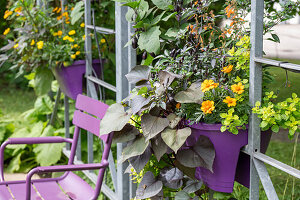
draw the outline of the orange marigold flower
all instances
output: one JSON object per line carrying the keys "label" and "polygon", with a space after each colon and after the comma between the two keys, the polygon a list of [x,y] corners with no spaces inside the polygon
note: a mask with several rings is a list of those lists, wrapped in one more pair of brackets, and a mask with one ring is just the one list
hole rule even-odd
{"label": "orange marigold flower", "polygon": [[206,114],[211,114],[214,109],[215,109],[214,102],[209,100],[202,102],[201,110]]}
{"label": "orange marigold flower", "polygon": [[178,104],[177,102],[176,107],[178,110],[181,106],[181,104],[179,103]]}
{"label": "orange marigold flower", "polygon": [[244,84],[243,86],[241,82],[237,83],[239,84],[235,84],[231,86],[231,89],[234,93],[241,94],[244,92]]}
{"label": "orange marigold flower", "polygon": [[229,4],[225,9],[226,14],[227,18],[230,18],[231,15],[234,14],[234,8],[231,8],[231,6]]}
{"label": "orange marigold flower", "polygon": [[202,92],[205,92],[217,87],[218,87],[219,83],[215,83],[213,80],[209,80],[207,79],[201,84],[201,88]]}
{"label": "orange marigold flower", "polygon": [[57,8],[59,9],[55,12],[57,13],[60,13],[61,12],[61,8]]}
{"label": "orange marigold flower", "polygon": [[235,106],[236,106],[236,101],[238,101],[234,98],[229,97],[231,96],[227,96],[226,99],[223,100],[223,101],[225,104],[226,102],[228,107]]}
{"label": "orange marigold flower", "polygon": [[2,18],[7,19],[11,14],[12,16],[13,12],[8,10],[6,10],[4,14],[4,17]]}
{"label": "orange marigold flower", "polygon": [[229,65],[222,68],[224,69],[220,70],[225,73],[230,73],[232,71],[233,67],[233,65]]}

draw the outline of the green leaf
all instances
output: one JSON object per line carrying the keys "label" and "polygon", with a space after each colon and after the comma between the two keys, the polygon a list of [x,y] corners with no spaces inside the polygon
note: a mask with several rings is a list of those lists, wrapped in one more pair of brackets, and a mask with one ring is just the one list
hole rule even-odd
{"label": "green leaf", "polygon": [[129,83],[135,84],[141,81],[145,81],[149,79],[150,71],[151,70],[148,66],[142,65],[138,65],[133,68],[132,69],[129,73],[125,75]]}
{"label": "green leaf", "polygon": [[167,118],[170,122],[169,125],[169,127],[173,129],[174,128],[176,127],[179,122],[180,122],[182,118],[173,113],[172,113],[168,115]]}
{"label": "green leaf", "polygon": [[165,129],[169,124],[169,120],[166,118],[162,118],[155,116],[153,116],[147,113],[147,114],[142,115],[141,120],[141,124],[144,136],[146,137],[146,140],[148,140],[154,137]]}
{"label": "green leaf", "polygon": [[142,50],[145,50],[150,53],[152,52],[156,54],[158,54],[160,50],[160,44],[159,37],[161,33],[162,32],[158,29],[161,27],[157,26],[151,27],[148,31],[141,33],[139,38],[138,41],[139,48]]}
{"label": "green leaf", "polygon": [[[39,144],[35,147],[33,151],[36,153],[36,161],[42,166],[49,166],[55,164],[59,161],[61,157],[61,153],[64,146],[64,143],[54,143],[50,144]],[[55,129],[51,126],[47,126],[44,130],[42,136],[45,137],[50,136],[54,136]]]}
{"label": "green leaf", "polygon": [[22,153],[19,153],[17,156],[13,157],[13,158],[10,162],[9,164],[5,169],[6,172],[12,173],[18,171],[20,169],[21,161],[21,157]]}
{"label": "green leaf", "polygon": [[280,40],[277,34],[272,34],[271,33],[272,37],[276,43],[280,43]]}
{"label": "green leaf", "polygon": [[160,160],[163,155],[167,152],[168,147],[162,139],[160,135],[157,136],[151,140],[151,146],[153,150],[154,154],[159,162],[159,160]]}
{"label": "green leaf", "polygon": [[268,126],[268,122],[266,121],[262,121],[260,125],[261,128],[266,128],[264,127]]}
{"label": "green leaf", "polygon": [[164,142],[176,153],[177,153],[178,149],[184,144],[187,138],[187,137],[191,135],[191,129],[188,127],[181,129],[174,129],[166,128],[161,134],[161,136]]}
{"label": "green leaf", "polygon": [[35,90],[38,96],[41,96],[48,93],[51,89],[51,84],[53,80],[53,76],[51,70],[45,67],[38,67],[36,71],[34,82],[35,84]]}
{"label": "green leaf", "polygon": [[163,10],[167,10],[170,8],[167,6],[172,5],[172,1],[170,0],[152,0],[153,4],[154,4],[159,8]]}
{"label": "green leaf", "polygon": [[190,200],[191,198],[188,193],[182,190],[182,191],[177,192],[175,196],[175,200]]}
{"label": "green leaf", "polygon": [[133,157],[129,158],[129,162],[135,170],[138,174],[139,173],[143,170],[145,166],[148,162],[149,161],[152,154],[152,152],[150,146],[148,146],[144,152],[143,154]]}
{"label": "green leaf", "polygon": [[178,36],[179,29],[175,28],[170,28],[170,30],[169,28],[165,34],[166,36],[170,37],[174,37]]}
{"label": "green leaf", "polygon": [[148,92],[148,88],[145,86],[141,88],[140,88],[138,92],[138,95],[140,95],[144,94]]}
{"label": "green leaf", "polygon": [[279,131],[279,126],[277,125],[273,125],[271,128],[272,131],[276,133],[280,132]]}
{"label": "green leaf", "polygon": [[197,83],[193,83],[187,90],[178,92],[175,96],[174,98],[175,100],[176,101],[180,103],[196,103],[200,104],[202,103],[204,94],[201,89],[201,84]]}
{"label": "green leaf", "polygon": [[110,132],[117,131],[121,131],[126,124],[127,124],[130,119],[131,115],[126,112],[125,111],[123,106],[119,103],[115,103],[108,108],[105,115],[101,121],[100,124],[100,136],[103,135],[109,134]]}
{"label": "green leaf", "polygon": [[79,12],[75,14],[74,15],[71,19],[71,24],[74,25],[84,14],[83,10],[82,12]]}
{"label": "green leaf", "polygon": [[178,12],[172,12],[172,13],[168,15],[161,20],[166,21],[170,20],[169,19],[174,17],[177,13]]}
{"label": "green leaf", "polygon": [[140,155],[144,153],[149,144],[149,141],[145,141],[145,138],[143,136],[139,136],[131,143],[123,149],[121,162],[123,162],[132,157],[134,157]]}

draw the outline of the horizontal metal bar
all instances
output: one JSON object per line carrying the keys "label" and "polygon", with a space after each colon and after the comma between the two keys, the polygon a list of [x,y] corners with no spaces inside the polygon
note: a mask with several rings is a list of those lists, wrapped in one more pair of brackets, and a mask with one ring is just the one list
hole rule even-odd
{"label": "horizontal metal bar", "polygon": [[254,159],[254,163],[256,170],[257,171],[262,184],[264,188],[266,194],[269,200],[270,199],[275,200],[279,200],[276,192],[273,185],[268,172],[264,163],[265,162],[259,161],[261,160]]}
{"label": "horizontal metal bar", "polygon": [[86,78],[91,81],[108,89],[115,92],[117,91],[116,87],[108,83],[106,83],[106,82],[92,76],[87,76]]}
{"label": "horizontal metal bar", "polygon": [[256,57],[255,59],[254,57],[255,62],[259,62],[258,63],[271,65],[276,67],[280,67],[286,69],[291,70],[295,72],[300,72],[300,65],[296,64],[294,64],[282,61],[278,61],[264,58],[260,58]]}
{"label": "horizontal metal bar", "polygon": [[[104,34],[115,34],[115,31],[113,29],[103,28],[105,27],[100,27],[96,26],[95,28],[97,32]],[[94,26],[92,25],[86,25],[87,28],[94,30]]]}
{"label": "horizontal metal bar", "polygon": [[[111,200],[117,200],[117,196],[115,192],[114,192],[104,183],[102,183],[102,185],[101,192],[102,192]],[[95,185],[97,182],[97,178],[98,178],[96,174],[92,172],[88,171],[84,170],[86,171],[82,171]],[[68,157],[70,157],[71,151],[66,149],[67,148],[63,148],[63,153]],[[75,155],[74,163],[77,164],[84,164],[84,163],[76,158],[76,156]]]}
{"label": "horizontal metal bar", "polygon": [[260,153],[256,152],[258,153],[253,153],[254,158],[255,158],[278,169],[287,173],[299,179],[300,179],[300,170],[298,170],[277,160],[270,157],[262,153]]}

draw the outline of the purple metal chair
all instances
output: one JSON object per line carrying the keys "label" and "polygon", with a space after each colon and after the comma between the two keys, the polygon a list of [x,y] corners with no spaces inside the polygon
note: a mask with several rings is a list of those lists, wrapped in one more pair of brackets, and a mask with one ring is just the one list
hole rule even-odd
{"label": "purple metal chair", "polygon": [[[76,106],[77,110],[74,112],[73,123],[75,127],[73,138],[53,137],[23,138],[10,138],[0,146],[0,200],[52,200],[94,200],[98,198],[100,192],[105,170],[108,165],[108,158],[112,140],[113,133],[99,137],[103,140],[105,146],[103,151],[101,163],[85,164],[77,165],[73,163],[79,136],[79,130],[84,129],[98,136],[99,136],[100,121],[103,117],[108,107],[106,104],[82,95],[77,95]],[[64,165],[43,167],[38,167],[31,170],[27,175],[26,180],[18,181],[5,181],[3,173],[4,151],[5,147],[10,144],[14,145],[19,144],[30,144],[53,143],[62,143],[64,142],[71,143],[71,152],[68,165]],[[91,170],[95,170],[99,169],[98,179],[94,189],[78,176],[70,171]],[[47,172],[66,172],[61,177],[55,178],[48,178],[35,180],[31,180],[32,176],[37,173],[45,173]]]}

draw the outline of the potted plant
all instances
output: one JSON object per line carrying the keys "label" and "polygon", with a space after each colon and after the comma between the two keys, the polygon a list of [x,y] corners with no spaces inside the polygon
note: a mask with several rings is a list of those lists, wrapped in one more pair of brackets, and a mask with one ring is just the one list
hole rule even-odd
{"label": "potted plant", "polygon": [[[114,131],[114,141],[128,143],[124,150],[121,162],[129,161],[132,174],[139,183],[136,195],[137,199],[172,197],[186,199],[196,196],[202,196],[208,189],[202,187],[202,183],[214,190],[224,192],[232,192],[240,148],[248,143],[247,126],[251,108],[248,103],[249,99],[249,81],[250,39],[248,30],[244,26],[246,13],[245,9],[239,9],[237,1],[227,1],[223,10],[217,10],[211,1],[178,1],[174,2],[166,1],[141,1],[137,2],[125,1],[124,6],[130,7],[126,16],[128,21],[133,22],[136,29],[131,41],[133,46],[142,57],[141,64],[133,68],[126,76],[130,84],[136,85],[129,96],[121,102],[110,106],[100,125],[100,135]],[[263,122],[262,126],[263,130],[278,129],[271,124]],[[256,108],[254,112],[263,112],[264,108]],[[230,23],[220,26],[222,19]],[[264,76],[265,81],[271,76]],[[116,125],[109,122],[118,121]],[[300,125],[295,122],[292,127]]]}
{"label": "potted plant", "polygon": [[[35,4],[25,1],[15,1],[4,14],[5,20],[11,21],[11,27],[6,29],[4,33],[8,42],[9,43],[5,46],[0,49],[7,53],[1,55],[1,59],[11,61],[13,65],[12,69],[17,69],[19,75],[34,71],[36,90],[37,94],[41,95],[47,93],[50,89],[53,78],[53,74],[58,81],[63,92],[68,96],[75,99],[78,93],[82,93],[82,87],[85,70],[85,58],[84,43],[85,39],[84,26],[82,15],[82,8],[83,2],[78,2],[75,7],[74,4],[70,4],[62,10],[61,7],[55,7],[55,4],[49,4],[48,7],[36,7]],[[92,64],[97,75],[99,76],[101,71],[102,60],[94,60]],[[103,37],[99,42],[102,47],[105,45],[106,41]],[[93,57],[100,56],[94,51]]]}

